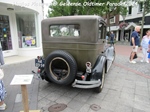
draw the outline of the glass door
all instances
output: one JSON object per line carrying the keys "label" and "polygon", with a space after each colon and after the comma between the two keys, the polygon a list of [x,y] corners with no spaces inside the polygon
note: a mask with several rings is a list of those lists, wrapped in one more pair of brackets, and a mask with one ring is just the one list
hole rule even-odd
{"label": "glass door", "polygon": [[1,46],[3,51],[9,50],[12,50],[12,43],[11,34],[10,30],[9,17],[5,15],[0,15],[0,40],[1,44],[0,48]]}

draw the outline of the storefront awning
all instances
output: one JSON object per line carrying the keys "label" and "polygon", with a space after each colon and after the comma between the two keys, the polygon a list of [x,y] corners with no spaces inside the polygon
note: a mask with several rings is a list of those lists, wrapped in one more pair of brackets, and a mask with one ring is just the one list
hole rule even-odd
{"label": "storefront awning", "polygon": [[125,29],[126,30],[133,28],[138,25],[132,22],[130,23],[129,24]]}

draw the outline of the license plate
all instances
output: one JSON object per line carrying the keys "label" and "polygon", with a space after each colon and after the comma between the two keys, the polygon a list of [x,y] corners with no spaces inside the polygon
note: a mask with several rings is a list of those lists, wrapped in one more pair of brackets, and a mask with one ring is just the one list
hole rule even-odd
{"label": "license plate", "polygon": [[35,66],[38,67],[44,67],[45,65],[45,60],[41,59],[42,60],[35,59]]}

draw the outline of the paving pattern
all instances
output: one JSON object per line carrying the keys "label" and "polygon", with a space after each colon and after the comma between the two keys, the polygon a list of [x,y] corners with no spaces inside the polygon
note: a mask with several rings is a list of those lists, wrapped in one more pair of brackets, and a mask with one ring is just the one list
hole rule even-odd
{"label": "paving pattern", "polygon": [[117,55],[115,61],[110,70],[106,75],[105,83],[103,91],[99,94],[95,93],[94,90],[88,89],[87,90],[57,85],[52,83],[48,83],[45,81],[40,81],[39,89],[38,102],[38,108],[42,110],[42,112],[49,112],[48,107],[54,104],[59,103],[63,103],[67,105],[67,108],[61,112],[95,112],[91,107],[93,104],[98,106],[101,108],[96,112],[149,112],[150,110],[150,77],[148,78],[144,76],[140,75],[143,74],[147,76],[148,75],[149,77],[150,74],[148,74],[150,70],[149,68],[150,64],[145,63],[141,63],[138,59],[136,64],[130,64],[128,61],[128,57],[120,56]]}
{"label": "paving pattern", "polygon": [[[39,109],[43,112],[49,112],[47,109],[55,104],[64,104],[68,106],[61,112],[119,112],[150,112],[150,64],[140,62],[140,58],[138,58],[136,64],[130,64],[128,61],[128,56],[120,55],[117,53],[115,61],[110,70],[106,75],[105,80],[104,88],[101,93],[97,94],[93,89],[82,89],[74,88],[70,86],[63,86],[52,83],[49,83],[44,80],[40,80],[35,77],[33,80],[32,84],[28,86],[29,102],[30,110]],[[20,86],[10,86],[10,83],[14,75],[21,74],[31,74],[31,71],[36,69],[34,66],[34,60],[30,60],[22,63],[15,64],[4,66],[3,68],[5,72],[4,82],[8,94],[5,100],[7,106],[7,110],[0,112],[18,112],[23,109],[22,102],[15,102],[17,94],[21,94]]]}
{"label": "paving pattern", "polygon": [[[4,111],[0,111],[3,112],[20,112],[20,110],[23,110],[22,99],[19,97],[17,100],[17,95],[20,96],[21,92],[21,86],[11,86],[10,84],[15,74],[16,75],[27,74],[31,74],[32,69],[33,70],[37,70],[36,69],[34,66],[34,60],[29,60],[31,61],[28,61],[21,63],[14,64],[3,66],[4,71],[5,75],[3,81],[4,79],[5,87],[7,92],[7,96],[5,100],[5,102],[7,105],[7,109]],[[38,80],[34,78],[32,82],[32,84],[27,86],[28,91],[29,101],[30,109],[32,110],[37,108],[37,104],[38,90],[39,80]]]}

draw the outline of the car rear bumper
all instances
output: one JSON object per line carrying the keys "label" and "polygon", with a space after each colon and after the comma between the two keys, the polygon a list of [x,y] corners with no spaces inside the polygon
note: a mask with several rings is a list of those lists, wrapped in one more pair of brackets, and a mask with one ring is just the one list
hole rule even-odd
{"label": "car rear bumper", "polygon": [[86,89],[91,88],[95,88],[100,86],[101,84],[101,83],[100,79],[96,81],[84,81],[75,79],[75,80],[72,85],[72,87],[81,88],[85,88]]}

